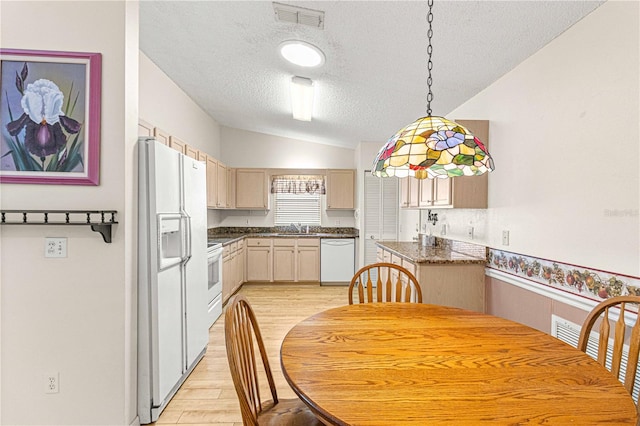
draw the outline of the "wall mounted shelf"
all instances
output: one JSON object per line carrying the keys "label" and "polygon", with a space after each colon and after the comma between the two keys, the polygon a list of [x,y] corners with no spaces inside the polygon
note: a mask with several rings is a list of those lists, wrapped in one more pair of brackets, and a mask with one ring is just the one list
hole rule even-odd
{"label": "wall mounted shelf", "polygon": [[112,225],[117,224],[116,217],[117,211],[113,210],[0,210],[1,220],[0,224],[7,225],[89,225],[94,232],[99,232],[102,236],[105,243],[112,243]]}

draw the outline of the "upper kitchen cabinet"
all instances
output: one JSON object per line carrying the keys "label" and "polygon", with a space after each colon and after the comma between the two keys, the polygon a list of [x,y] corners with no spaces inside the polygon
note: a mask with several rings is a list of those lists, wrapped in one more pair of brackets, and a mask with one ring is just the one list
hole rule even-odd
{"label": "upper kitchen cabinet", "polygon": [[187,144],[179,139],[173,136],[169,136],[169,145],[171,148],[176,150],[181,153],[186,154],[186,148]]}
{"label": "upper kitchen cabinet", "polygon": [[[478,209],[487,208],[488,192],[488,173],[480,176],[468,176],[449,178],[424,179],[420,180],[411,177],[401,179],[401,208],[469,208]],[[458,123],[466,127],[483,142],[485,146],[489,147],[488,135],[489,131],[489,120],[454,120]]]}
{"label": "upper kitchen cabinet", "polygon": [[198,160],[198,150],[195,148],[187,144],[185,147],[185,155],[196,160]]}
{"label": "upper kitchen cabinet", "polygon": [[207,192],[207,207],[211,209],[217,208],[217,162],[215,158],[210,156],[206,156],[206,160]]}
{"label": "upper kitchen cabinet", "polygon": [[216,206],[219,209],[224,209],[228,208],[227,199],[227,166],[218,160],[217,165],[217,188],[216,193],[217,197]]}
{"label": "upper kitchen cabinet", "polygon": [[143,120],[139,120],[138,127],[138,136],[141,137],[153,137],[154,126],[147,122]]}
{"label": "upper kitchen cabinet", "polygon": [[156,128],[155,126],[153,135],[155,139],[164,145],[169,146],[170,146],[170,136],[168,133],[157,127]]}
{"label": "upper kitchen cabinet", "polygon": [[264,210],[268,209],[268,176],[266,170],[262,169],[242,169],[238,168],[235,172],[235,186],[236,188],[235,209],[260,209]]}
{"label": "upper kitchen cabinet", "polygon": [[327,209],[355,209],[355,170],[350,169],[346,170],[330,169],[326,172],[327,184],[326,192],[327,198]]}

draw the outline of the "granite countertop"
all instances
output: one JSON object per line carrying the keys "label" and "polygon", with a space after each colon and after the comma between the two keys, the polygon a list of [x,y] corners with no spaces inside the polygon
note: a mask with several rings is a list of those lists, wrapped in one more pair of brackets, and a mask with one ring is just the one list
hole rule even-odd
{"label": "granite countertop", "polygon": [[258,228],[226,227],[228,228],[212,228],[208,229],[208,243],[220,243],[224,245],[229,244],[244,238],[354,238],[359,236],[358,230],[354,228],[333,228],[309,227],[309,233],[303,232],[301,233],[294,229],[293,230],[288,227]]}
{"label": "granite countertop", "polygon": [[444,264],[448,263],[467,264],[485,264],[487,261],[487,248],[484,246],[458,241],[436,238],[436,246],[424,247],[417,242],[377,241],[377,245],[399,256],[415,263],[429,263]]}

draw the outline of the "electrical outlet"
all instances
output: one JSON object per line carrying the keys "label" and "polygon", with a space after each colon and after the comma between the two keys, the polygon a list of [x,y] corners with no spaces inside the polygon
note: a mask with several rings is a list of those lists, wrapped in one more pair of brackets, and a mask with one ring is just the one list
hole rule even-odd
{"label": "electrical outlet", "polygon": [[502,245],[507,246],[509,245],[509,231],[507,230],[503,230],[502,233]]}
{"label": "electrical outlet", "polygon": [[335,225],[338,226],[340,226],[340,220],[335,219],[337,220],[335,220]]}
{"label": "electrical outlet", "polygon": [[45,258],[67,258],[67,238],[45,238]]}
{"label": "electrical outlet", "polygon": [[468,229],[468,237],[471,239],[475,238],[474,237],[474,228],[473,226],[469,226]]}
{"label": "electrical outlet", "polygon": [[58,393],[59,391],[59,373],[57,372],[52,372],[54,373],[47,374],[44,376],[45,382],[45,393],[49,394]]}
{"label": "electrical outlet", "polygon": [[447,232],[447,228],[446,224],[442,224],[441,231],[441,235],[445,236]]}

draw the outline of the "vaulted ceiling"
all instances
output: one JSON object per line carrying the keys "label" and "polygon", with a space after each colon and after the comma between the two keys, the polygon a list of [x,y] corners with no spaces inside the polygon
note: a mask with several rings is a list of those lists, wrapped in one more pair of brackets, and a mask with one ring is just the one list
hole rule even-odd
{"label": "vaulted ceiling", "polygon": [[[403,126],[426,114],[427,77],[427,3],[422,1],[299,1],[285,3],[324,12],[324,28],[278,21],[271,1],[142,1],[140,5],[140,49],[217,122],[225,126],[291,138],[351,148],[363,141],[384,142]],[[465,1],[435,0],[433,11],[433,115],[445,115],[490,85],[600,5],[604,1]],[[315,45],[326,54],[326,63],[317,69],[306,69],[287,63],[278,54],[278,44],[289,39],[299,39]],[[294,75],[311,78],[316,88],[314,115],[312,122],[293,121],[291,114],[289,84]]]}

